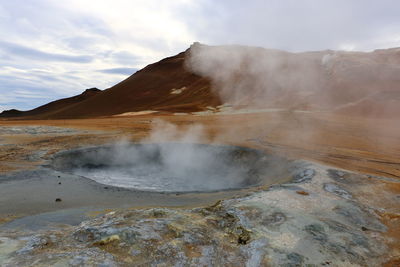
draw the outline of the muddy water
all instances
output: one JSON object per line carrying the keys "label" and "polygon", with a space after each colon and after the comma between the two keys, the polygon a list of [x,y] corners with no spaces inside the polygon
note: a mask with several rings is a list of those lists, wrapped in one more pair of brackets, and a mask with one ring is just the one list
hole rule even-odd
{"label": "muddy water", "polygon": [[54,158],[51,164],[53,168],[62,172],[86,177],[102,184],[145,191],[160,192],[211,192],[240,189],[273,184],[283,182],[288,173],[287,168],[289,164],[287,160],[258,150],[235,146],[180,143],[134,144],[127,143],[104,146],[86,148],[59,153]]}
{"label": "muddy water", "polygon": [[[60,171],[50,168],[48,158],[44,159],[40,149],[47,149],[47,147],[34,147],[19,152],[17,160],[21,160],[21,164],[36,161],[44,162],[45,166],[30,170],[11,172],[0,175],[0,219],[1,227],[41,228],[49,224],[76,224],[85,219],[90,215],[110,209],[147,207],[196,207],[210,205],[219,200],[245,195],[253,191],[263,188],[270,183],[279,183],[290,175],[272,175],[269,183],[255,181],[251,184],[238,180],[240,186],[230,186],[224,188],[226,182],[219,183],[220,187],[213,190],[218,192],[186,192],[190,191],[201,191],[198,187],[184,192],[161,192],[143,191],[145,188],[123,188],[100,183],[77,174]],[[20,145],[9,143],[16,141],[8,137],[11,136],[23,135],[49,140],[55,136],[76,135],[77,131],[65,128],[39,126],[25,127],[0,127],[0,135],[6,138],[3,144],[7,141],[12,148],[24,148]],[[233,158],[228,158],[224,165],[232,163],[240,167],[244,165]],[[255,161],[254,166],[263,162],[254,159],[254,153],[250,161]],[[21,218],[5,224],[10,218]],[[2,152],[10,154],[14,152],[9,149]],[[158,189],[162,189],[163,185],[159,185]],[[203,182],[196,185],[201,187]],[[35,157],[30,156],[31,151]],[[28,144],[32,141],[28,138]],[[234,189],[225,191],[222,189]],[[244,189],[239,187],[250,187]]]}
{"label": "muddy water", "polygon": [[[39,224],[43,224],[43,220],[51,222],[63,221],[68,224],[75,224],[82,220],[77,218],[85,218],[88,211],[100,211],[105,209],[126,208],[151,207],[161,206],[166,207],[179,207],[184,206],[191,207],[207,205],[213,203],[217,200],[245,194],[247,190],[225,192],[194,194],[167,194],[151,192],[145,192],[126,189],[103,185],[89,179],[73,175],[62,173],[48,169],[43,168],[35,171],[26,171],[0,176],[0,217],[4,217],[13,216],[20,217],[39,214],[48,212],[61,211],[57,214],[51,213],[47,214],[48,216],[37,217],[31,222]],[[68,209],[70,212],[63,212]]]}
{"label": "muddy water", "polygon": [[[108,209],[152,207],[198,207],[212,204],[219,200],[244,195],[263,188],[271,184],[288,181],[289,173],[287,160],[277,164],[276,157],[259,154],[259,151],[240,148],[230,148],[224,147],[223,153],[211,154],[204,155],[212,159],[213,164],[201,169],[205,172],[216,172],[222,180],[212,184],[218,186],[214,188],[207,187],[207,192],[199,192],[203,187],[204,182],[196,183],[199,178],[198,174],[190,176],[191,170],[184,170],[186,176],[196,178],[183,187],[179,183],[175,184],[178,190],[164,184],[156,185],[156,189],[161,190],[164,186],[167,192],[156,192],[149,190],[144,186],[136,188],[126,188],[104,184],[82,176],[70,171],[69,167],[79,165],[78,170],[83,170],[89,164],[93,169],[95,159],[105,160],[97,165],[103,167],[107,159],[112,162],[107,155],[98,154],[99,148],[88,150],[95,153],[86,153],[88,149],[83,149],[63,152],[56,156],[44,166],[32,171],[15,172],[0,176],[0,217],[14,216],[22,218],[3,225],[2,228],[19,228],[34,229],[46,227],[50,225],[66,224],[75,225],[88,218],[89,214],[96,214]],[[233,189],[228,182],[229,176],[222,176],[236,169],[244,178],[239,179]],[[227,168],[230,164],[234,165],[229,171],[217,169]],[[175,192],[189,188],[191,192]],[[111,152],[108,147],[100,151]],[[223,161],[215,159],[222,156]],[[169,156],[171,151],[169,148],[167,152]],[[155,157],[151,154],[146,156]],[[285,165],[285,169],[280,168]]]}

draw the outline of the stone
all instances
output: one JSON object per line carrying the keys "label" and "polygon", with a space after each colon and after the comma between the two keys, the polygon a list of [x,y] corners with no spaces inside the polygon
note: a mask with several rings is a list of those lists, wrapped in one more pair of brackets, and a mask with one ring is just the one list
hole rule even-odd
{"label": "stone", "polygon": [[309,195],[309,193],[305,191],[301,190],[300,191],[296,191],[297,194],[307,196]]}
{"label": "stone", "polygon": [[94,245],[103,246],[113,243],[118,242],[120,241],[120,237],[117,235],[113,235],[102,239],[101,240],[94,243]]}
{"label": "stone", "polygon": [[287,218],[285,214],[281,212],[275,212],[271,214],[262,219],[262,225],[269,226],[278,226],[282,224],[286,221]]}
{"label": "stone", "polygon": [[310,234],[313,239],[323,243],[324,241],[325,243],[328,239],[327,235],[323,226],[319,224],[309,224],[311,225],[307,225],[304,229],[308,234]]}
{"label": "stone", "polygon": [[316,171],[313,169],[304,169],[304,170],[294,176],[293,181],[295,183],[302,183],[311,181],[314,176],[316,175]]}
{"label": "stone", "polygon": [[282,266],[303,266],[304,261],[304,257],[297,253],[294,252],[287,254],[287,258],[288,262]]}
{"label": "stone", "polygon": [[352,195],[348,192],[345,190],[341,188],[337,185],[332,183],[326,183],[323,185],[323,189],[328,192],[332,193],[342,198],[349,199],[353,198],[352,197]]}

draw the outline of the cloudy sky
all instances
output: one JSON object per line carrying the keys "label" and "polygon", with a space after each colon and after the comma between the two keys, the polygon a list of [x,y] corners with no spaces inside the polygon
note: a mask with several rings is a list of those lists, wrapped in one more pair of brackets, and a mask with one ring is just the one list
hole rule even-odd
{"label": "cloudy sky", "polygon": [[14,108],[26,110],[59,98],[80,94],[85,88],[97,87],[103,90],[124,79],[137,70],[149,64],[187,49],[192,42],[197,41],[208,44],[239,44],[298,51],[333,49],[370,51],[377,48],[400,47],[400,2],[396,0],[258,0],[251,1],[229,0],[72,0],[65,1],[47,0],[0,0],[0,110]]}

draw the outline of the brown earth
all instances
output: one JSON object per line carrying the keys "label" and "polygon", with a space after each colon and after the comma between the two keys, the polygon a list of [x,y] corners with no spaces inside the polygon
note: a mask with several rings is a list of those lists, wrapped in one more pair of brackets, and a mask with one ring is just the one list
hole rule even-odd
{"label": "brown earth", "polygon": [[[383,119],[342,116],[324,113],[279,112],[262,112],[264,113],[209,115],[201,115],[197,116],[189,115],[146,115],[74,120],[20,120],[16,121],[6,120],[0,121],[0,126],[23,125],[44,125],[87,129],[107,131],[108,135],[115,139],[126,137],[138,141],[149,134],[152,127],[152,121],[159,119],[184,127],[196,124],[200,124],[205,127],[208,135],[208,141],[223,143],[241,144],[252,147],[256,147],[286,155],[295,158],[304,158],[330,164],[347,169],[388,177],[400,179],[400,144],[398,140],[400,133],[400,124],[398,119]],[[49,139],[49,143],[53,142],[67,144],[69,139],[77,139],[76,146],[83,139],[91,140],[91,135],[85,135],[62,136]],[[23,142],[23,136],[9,136],[13,141],[18,143]]]}

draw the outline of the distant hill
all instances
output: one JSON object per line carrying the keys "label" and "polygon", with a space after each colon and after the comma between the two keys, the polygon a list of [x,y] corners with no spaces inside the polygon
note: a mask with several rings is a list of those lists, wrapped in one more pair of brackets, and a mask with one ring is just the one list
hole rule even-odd
{"label": "distant hill", "polygon": [[6,110],[0,113],[0,117],[41,117],[52,118],[54,115],[59,113],[66,109],[71,108],[80,103],[92,97],[101,93],[102,91],[96,88],[92,88],[84,91],[82,94],[75,96],[54,101],[34,109],[27,111],[21,111],[14,109],[10,110]]}
{"label": "distant hill", "polygon": [[[390,117],[400,117],[400,48],[395,48],[366,52],[323,51],[296,53],[252,47],[238,47],[245,56],[235,68],[238,46],[222,46],[214,47],[197,44],[207,53],[216,49],[223,51],[231,57],[221,62],[211,57],[205,70],[185,69],[185,60],[189,57],[193,47],[184,52],[147,66],[116,85],[103,91],[93,88],[87,90],[80,95],[55,101],[29,111],[8,110],[0,114],[4,118],[43,119],[83,118],[108,116],[130,112],[152,110],[166,112],[191,112],[200,111],[223,104],[225,100],[236,96],[236,105],[245,108],[284,108],[292,110],[312,110],[332,112],[346,115]],[[221,75],[217,71],[227,69],[235,74]],[[239,95],[230,90],[240,86],[242,91]]]}
{"label": "distant hill", "polygon": [[208,106],[215,106],[220,104],[218,97],[211,93],[209,80],[187,71],[184,66],[185,52],[165,59],[147,66],[134,74],[125,80],[106,90],[102,91],[86,91],[81,95],[56,101],[32,110],[24,112],[17,112],[5,111],[0,116],[3,117],[20,117],[36,119],[48,119],[83,118],[114,115],[129,112],[147,110],[153,110],[175,112],[187,112],[200,111],[204,109]]}

